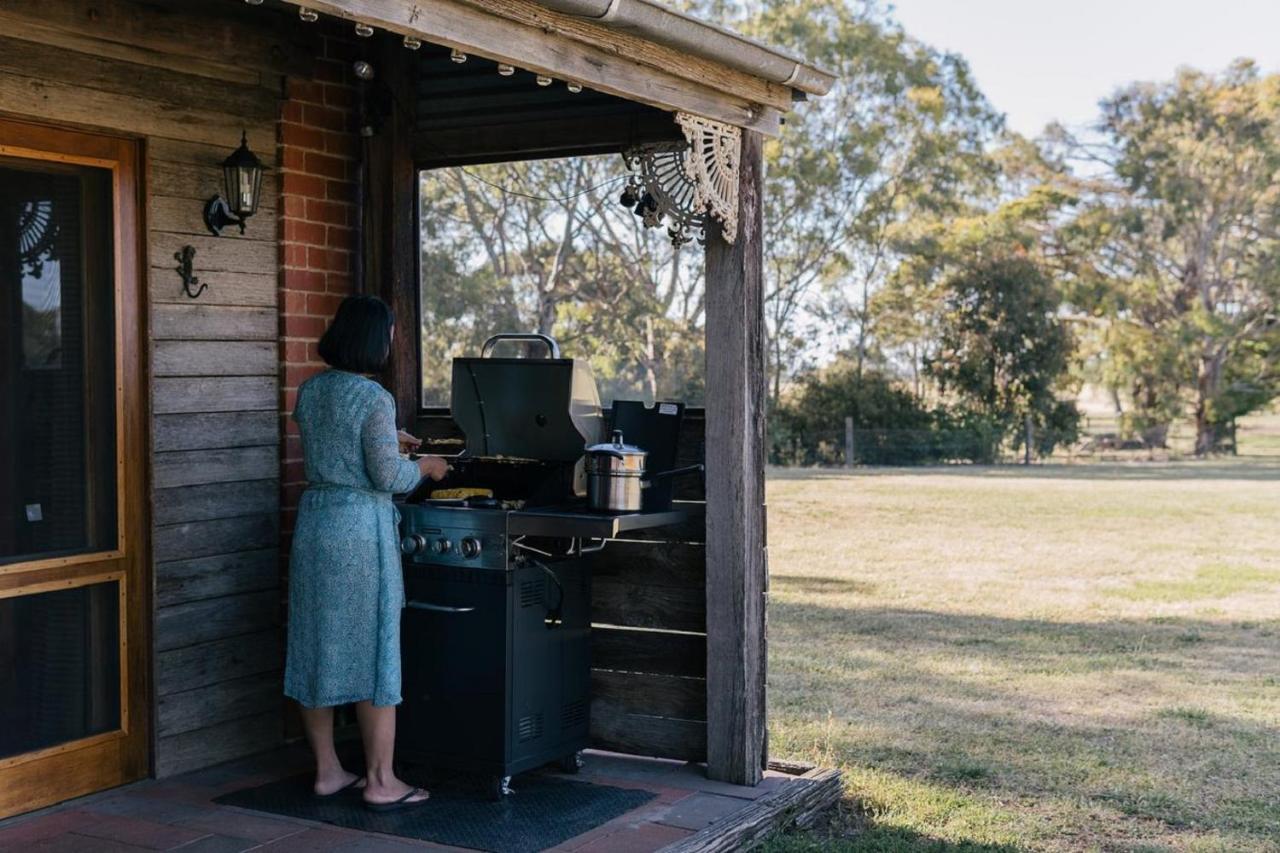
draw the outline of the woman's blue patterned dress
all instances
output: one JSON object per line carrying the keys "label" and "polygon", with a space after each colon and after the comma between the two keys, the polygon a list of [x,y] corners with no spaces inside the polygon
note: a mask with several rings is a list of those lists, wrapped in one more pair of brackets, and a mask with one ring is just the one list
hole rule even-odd
{"label": "woman's blue patterned dress", "polygon": [[399,456],[393,397],[374,381],[352,373],[329,369],[301,384],[293,417],[300,426],[307,488],[300,501],[290,555],[288,636],[285,693],[308,708],[323,707],[367,700],[380,707],[401,702],[399,627],[404,595],[397,529],[398,516],[390,495],[409,491],[421,480],[417,464]]}

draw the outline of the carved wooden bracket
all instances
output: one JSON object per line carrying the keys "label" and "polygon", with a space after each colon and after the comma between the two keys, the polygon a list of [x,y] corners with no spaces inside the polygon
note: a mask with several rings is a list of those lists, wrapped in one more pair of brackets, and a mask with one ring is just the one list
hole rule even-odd
{"label": "carved wooden bracket", "polygon": [[706,216],[711,215],[720,221],[725,242],[733,243],[737,234],[738,191],[741,138],[740,128],[678,111],[674,116],[686,139],[682,142],[652,143],[633,147],[623,152],[624,163],[632,174],[621,202],[633,210],[649,228],[666,223],[672,243],[678,247],[696,236],[701,243],[706,241]]}

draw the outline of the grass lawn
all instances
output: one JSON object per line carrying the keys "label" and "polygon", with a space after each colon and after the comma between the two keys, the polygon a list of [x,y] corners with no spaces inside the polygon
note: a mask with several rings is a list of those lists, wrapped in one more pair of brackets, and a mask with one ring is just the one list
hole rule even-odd
{"label": "grass lawn", "polygon": [[774,838],[771,850],[1280,850],[1280,461],[1256,456],[1231,462],[873,470],[853,472],[773,471],[770,478],[770,753],[842,767],[849,797],[829,828]]}

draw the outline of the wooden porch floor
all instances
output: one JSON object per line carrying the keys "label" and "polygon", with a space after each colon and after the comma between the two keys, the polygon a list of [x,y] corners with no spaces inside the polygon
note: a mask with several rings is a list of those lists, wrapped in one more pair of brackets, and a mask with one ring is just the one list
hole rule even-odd
{"label": "wooden porch floor", "polygon": [[[232,853],[249,850],[280,851],[340,851],[347,853],[408,851],[416,849],[459,850],[451,847],[219,805],[211,801],[222,794],[296,774],[308,768],[308,755],[302,747],[291,747],[160,781],[149,780],[65,803],[34,813],[0,822],[0,851],[23,850],[99,853],[133,853],[146,850],[180,850],[189,853]],[[649,790],[658,796],[644,805],[550,849],[558,851],[645,853],[683,842],[700,832],[695,844],[712,835],[729,842],[734,825],[776,818],[793,817],[797,790],[813,781],[770,770],[759,787],[749,788],[709,781],[697,765],[589,751],[577,780]],[[780,808],[772,811],[767,805],[776,800]]]}

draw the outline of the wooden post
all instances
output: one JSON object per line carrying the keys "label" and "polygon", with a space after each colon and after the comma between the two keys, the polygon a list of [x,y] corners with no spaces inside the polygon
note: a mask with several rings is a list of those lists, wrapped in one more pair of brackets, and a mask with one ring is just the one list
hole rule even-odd
{"label": "wooden post", "polygon": [[412,156],[412,142],[414,91],[413,54],[384,33],[376,57],[377,76],[366,94],[373,110],[382,113],[382,119],[366,146],[364,213],[365,232],[363,265],[367,292],[381,296],[393,309],[396,328],[390,362],[382,381],[396,399],[397,426],[412,430],[420,404],[420,319],[418,307],[418,255],[417,226],[418,180]]}
{"label": "wooden post", "polygon": [[852,468],[854,465],[854,454],[855,450],[854,441],[854,422],[852,416],[846,416],[845,421],[845,459],[844,464],[846,468]]}
{"label": "wooden post", "polygon": [[743,131],[740,172],[738,233],[734,244],[726,243],[714,221],[709,230],[706,248],[706,425],[707,537],[706,541],[708,774],[712,779],[743,785],[757,785],[767,758],[765,739],[766,607],[767,577],[764,498],[766,338],[763,313],[762,209],[762,137],[755,132]]}

